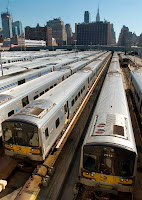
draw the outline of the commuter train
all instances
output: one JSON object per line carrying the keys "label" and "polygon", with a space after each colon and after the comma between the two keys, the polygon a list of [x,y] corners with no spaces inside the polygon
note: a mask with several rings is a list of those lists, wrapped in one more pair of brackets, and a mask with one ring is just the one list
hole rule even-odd
{"label": "commuter train", "polygon": [[120,54],[120,63],[122,67],[128,67],[129,63],[130,63],[130,59],[125,55],[124,54]]}
{"label": "commuter train", "polygon": [[141,68],[139,69],[134,71],[130,71],[131,81],[131,90],[133,95],[133,99],[134,98],[137,109],[140,115],[141,120],[142,122],[142,70]]}
{"label": "commuter train", "polygon": [[96,193],[101,196],[105,193],[111,197],[111,195],[118,195],[118,193],[125,192],[131,194],[134,186],[136,174],[137,152],[132,127],[128,106],[122,79],[121,74],[118,56],[115,52],[105,79],[104,83],[88,128],[82,147],[81,152],[81,156],[79,172],[79,181],[84,187],[91,188]]}
{"label": "commuter train", "polygon": [[62,55],[65,54],[72,53],[74,52],[63,51],[65,52],[61,51],[52,52],[42,51],[39,52],[35,51],[20,51],[22,52],[18,51],[19,52],[15,51],[17,52],[13,51],[15,52],[3,52],[2,55],[2,64],[11,63],[15,62],[24,61],[31,60],[39,58],[55,56],[62,54]]}
{"label": "commuter train", "polygon": [[[76,62],[78,61],[77,58],[80,59],[80,57],[77,57],[76,60],[72,59],[71,61],[70,58],[67,62],[67,59],[65,63],[65,61],[60,64],[54,65],[56,66],[52,65],[51,66],[52,62],[49,66],[47,65],[42,65],[44,64],[37,65],[37,69],[33,70],[27,70],[27,71],[23,73],[23,72],[15,74],[12,76],[10,75],[5,77],[5,76],[0,78],[0,92],[2,92],[10,89],[24,83],[34,79],[38,77],[42,76],[52,71],[59,70],[67,65],[67,64]],[[96,53],[88,53],[84,55],[86,56],[81,56],[81,59],[87,59],[88,57],[93,58],[94,55],[98,55],[98,56],[104,53],[94,52]],[[41,69],[38,69],[39,68]]]}
{"label": "commuter train", "polygon": [[[102,55],[102,53],[101,53],[84,60],[80,61],[76,63],[73,63],[65,69],[61,69],[60,71],[55,71],[53,72],[28,82],[6,91],[0,94],[0,137],[1,135],[1,122],[9,117],[25,106],[33,101],[46,92],[54,87],[61,82],[66,79],[70,76],[75,73],[82,68],[92,62],[98,57]],[[93,65],[93,63],[90,64]]]}
{"label": "commuter train", "polygon": [[[3,74],[6,75],[7,75],[24,71],[31,69],[41,68],[46,66],[63,65],[72,63],[77,61],[85,57],[83,53],[81,51],[76,58],[74,55],[75,54],[63,55],[65,54],[52,57],[44,58],[39,58],[35,60],[27,61],[13,64],[13,63],[3,65]],[[2,73],[0,70],[0,75],[2,75]]]}
{"label": "commuter train", "polygon": [[100,71],[112,54],[108,52],[97,60],[90,64],[67,79],[59,84],[51,90],[37,99],[32,103],[28,105],[21,110],[17,113],[6,120],[2,123],[3,135],[3,141],[5,149],[5,153],[11,156],[28,158],[32,160],[39,161],[43,161],[49,152],[51,148],[61,134],[65,126],[72,117],[77,108],[82,100],[85,96],[89,88],[92,84],[96,78]]}

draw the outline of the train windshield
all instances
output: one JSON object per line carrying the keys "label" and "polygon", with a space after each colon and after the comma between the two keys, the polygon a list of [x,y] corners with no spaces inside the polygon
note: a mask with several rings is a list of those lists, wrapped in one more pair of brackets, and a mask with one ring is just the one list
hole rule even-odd
{"label": "train windshield", "polygon": [[35,146],[35,147],[39,146],[38,128],[34,125],[28,124],[29,123],[18,122],[14,122],[8,121],[10,122],[3,122],[2,125],[3,133],[4,137],[4,141],[9,144],[13,144],[23,146]]}
{"label": "train windshield", "polygon": [[88,171],[91,172],[101,173],[103,174],[117,176],[125,177],[129,177],[133,176],[134,166],[136,155],[135,153],[127,150],[126,149],[109,147],[99,146],[91,146],[87,145],[89,146],[85,146],[83,152],[83,168]]}

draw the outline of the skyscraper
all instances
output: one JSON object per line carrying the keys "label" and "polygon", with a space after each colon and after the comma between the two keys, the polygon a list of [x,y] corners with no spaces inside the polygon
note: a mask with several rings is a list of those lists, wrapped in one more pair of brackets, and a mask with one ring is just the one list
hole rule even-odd
{"label": "skyscraper", "polygon": [[12,28],[13,36],[17,35],[20,36],[22,35],[22,22],[20,21],[16,21],[12,23]]}
{"label": "skyscraper", "polygon": [[99,10],[99,6],[98,9],[96,17],[96,22],[100,22],[100,17]]}
{"label": "skyscraper", "polygon": [[77,43],[79,45],[91,45],[89,44],[96,45],[114,45],[115,43],[115,42],[112,35],[112,26],[109,22],[105,21],[106,22],[98,22],[88,23],[76,24],[75,31],[76,29],[76,33]]}
{"label": "skyscraper", "polygon": [[73,35],[72,31],[71,26],[70,24],[66,24],[65,27],[67,35],[67,44],[70,45],[72,44],[72,39]]}
{"label": "skyscraper", "polygon": [[52,37],[56,39],[56,41],[59,46],[66,45],[67,43],[67,36],[65,28],[64,23],[61,19],[62,18],[55,18],[57,19],[50,20],[47,22],[47,26],[51,27],[52,29]]}
{"label": "skyscraper", "polygon": [[89,11],[85,11],[84,16],[84,22],[86,23],[90,23],[90,15]]}
{"label": "skyscraper", "polygon": [[2,20],[2,24],[3,32],[2,30],[3,36],[3,37],[10,38],[12,38],[12,29],[11,16],[9,12],[5,12],[7,13],[2,13],[1,16]]}
{"label": "skyscraper", "polygon": [[124,26],[123,26],[120,33],[118,42],[118,46],[131,46],[132,45],[132,41],[133,37],[132,32],[130,32],[128,27]]}
{"label": "skyscraper", "polygon": [[25,27],[25,37],[26,39],[35,40],[42,40],[46,41],[47,45],[48,46],[52,46],[52,28],[47,26],[43,27],[39,26],[39,25],[38,23],[36,27],[28,27],[30,26]]}

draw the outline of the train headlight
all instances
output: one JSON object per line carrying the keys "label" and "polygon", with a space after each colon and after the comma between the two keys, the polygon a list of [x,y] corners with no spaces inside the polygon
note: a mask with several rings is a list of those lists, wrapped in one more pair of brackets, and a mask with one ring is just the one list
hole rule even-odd
{"label": "train headlight", "polygon": [[119,180],[122,182],[125,180],[122,178]]}
{"label": "train headlight", "polygon": [[125,179],[126,182],[129,182],[129,179]]}
{"label": "train headlight", "polygon": [[94,177],[95,173],[93,172],[90,173],[91,177]]}
{"label": "train headlight", "polygon": [[8,149],[13,149],[13,147],[10,143],[10,146],[9,144],[5,144],[5,148]]}
{"label": "train headlight", "polygon": [[32,154],[40,154],[40,150],[38,149],[33,149],[31,150]]}

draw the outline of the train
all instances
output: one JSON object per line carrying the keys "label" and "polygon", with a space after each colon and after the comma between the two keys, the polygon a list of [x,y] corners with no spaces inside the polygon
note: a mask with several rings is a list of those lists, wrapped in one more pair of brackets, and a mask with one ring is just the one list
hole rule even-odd
{"label": "train", "polygon": [[130,59],[125,55],[124,54],[120,54],[120,63],[122,67],[128,67],[129,63],[130,63]]}
{"label": "train", "polygon": [[27,68],[26,72],[22,72],[16,73],[12,75],[6,76],[0,78],[0,92],[3,92],[7,90],[17,86],[21,84],[25,83],[36,78],[44,75],[50,72],[57,70],[59,70],[64,67],[68,64],[68,65],[72,63],[76,62],[82,59],[87,59],[87,57],[90,57],[98,54],[99,55],[101,54],[98,52],[94,52],[92,53],[86,53],[83,58],[83,54],[75,59],[69,59],[61,63],[56,65],[56,63],[44,64],[42,62],[35,67],[38,69],[29,69]]}
{"label": "train", "polygon": [[39,58],[55,56],[62,54],[62,55],[65,54],[72,53],[74,52],[64,51],[58,51],[54,52],[44,51],[36,52],[38,51],[15,51],[17,52],[13,51],[15,52],[3,52],[2,55],[2,64],[17,62],[31,60]]}
{"label": "train", "polygon": [[[0,93],[0,114],[1,112],[0,119],[0,123],[12,115],[17,112],[22,108],[36,99],[54,87],[58,84],[66,79],[73,74],[87,65],[92,62],[91,66],[92,64],[93,66],[93,61],[103,54],[105,52],[98,54],[87,58],[87,59],[79,61],[80,62],[69,64],[68,68],[62,69],[59,71],[54,71],[43,76],[35,79],[26,83],[13,88],[2,93]],[[0,127],[0,136],[2,135],[1,130],[1,124]]]}
{"label": "train", "polygon": [[79,172],[79,180],[80,186],[87,188],[91,188],[94,194],[102,196],[105,195],[111,199],[112,195],[117,195],[121,193],[132,194],[134,187],[136,175],[137,163],[137,151],[128,106],[125,92],[122,79],[118,56],[115,52],[111,61],[104,83],[97,102],[96,106],[92,115],[81,149],[81,154]]}
{"label": "train", "polygon": [[32,103],[26,106],[8,119],[2,122],[3,138],[3,143],[6,155],[12,156],[17,158],[21,158],[28,159],[35,161],[43,161],[46,157],[50,151],[53,146],[61,135],[64,128],[73,116],[74,112],[75,112],[91,86],[100,72],[105,63],[109,60],[112,53],[108,52],[97,60],[85,67],[65,80],[37,99]]}
{"label": "train", "polygon": [[131,89],[133,96],[136,106],[138,112],[140,116],[142,122],[142,70],[140,67],[139,69],[132,71],[130,69],[130,79],[131,79],[130,83]]}
{"label": "train", "polygon": [[[83,58],[89,54],[94,54],[92,53],[88,53],[84,54],[81,52],[79,52],[77,57],[75,57],[75,55],[73,53],[65,55],[63,54],[52,57],[44,58],[40,58],[33,60],[32,59],[29,61],[19,62],[14,64],[12,63],[8,64],[4,64],[2,68],[3,68],[3,74],[6,75],[10,75],[19,72],[26,71],[30,69],[35,69],[42,68],[48,66],[61,66],[67,64],[71,64],[69,63],[75,62]],[[2,73],[0,70],[0,75],[2,75]],[[97,53],[96,51],[95,53]]]}

